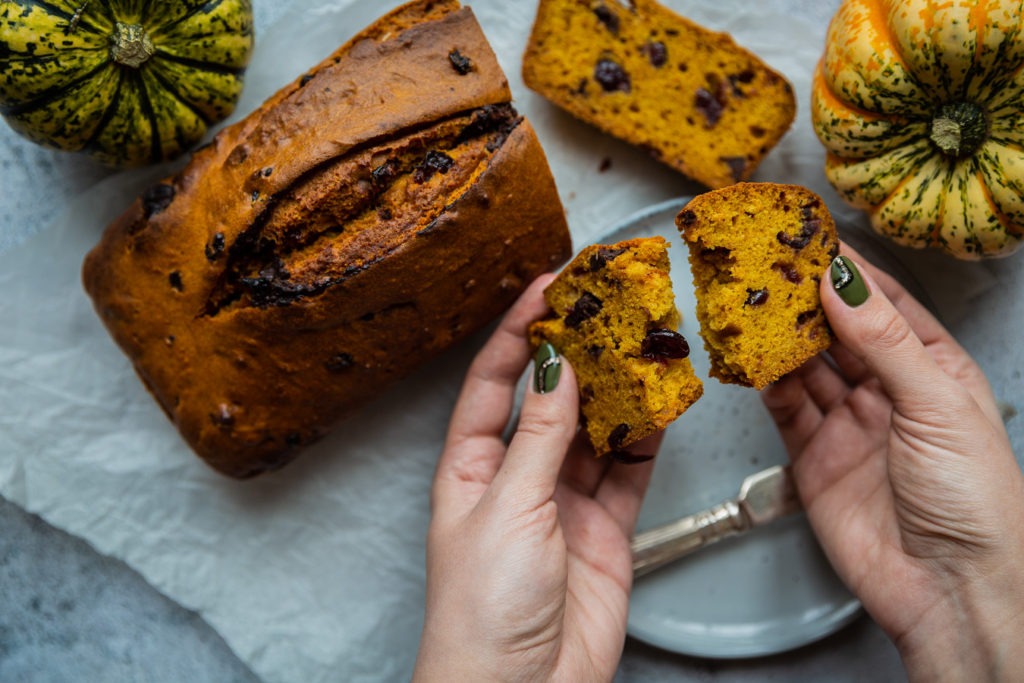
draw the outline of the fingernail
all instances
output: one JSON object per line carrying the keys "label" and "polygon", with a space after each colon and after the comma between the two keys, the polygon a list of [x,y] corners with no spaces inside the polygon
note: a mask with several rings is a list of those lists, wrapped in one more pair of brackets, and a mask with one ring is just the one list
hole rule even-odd
{"label": "fingernail", "polygon": [[561,359],[556,349],[549,342],[545,342],[540,345],[535,355],[535,388],[538,393],[542,394],[551,392],[557,387],[562,369]]}
{"label": "fingernail", "polygon": [[844,256],[836,256],[831,263],[830,275],[833,287],[844,302],[851,307],[857,307],[864,303],[869,297],[869,291],[865,282],[858,269],[850,259]]}

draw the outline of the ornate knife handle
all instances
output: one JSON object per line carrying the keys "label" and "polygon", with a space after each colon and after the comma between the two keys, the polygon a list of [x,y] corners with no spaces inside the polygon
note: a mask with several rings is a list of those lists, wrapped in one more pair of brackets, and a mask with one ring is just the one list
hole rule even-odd
{"label": "ornate knife handle", "polygon": [[637,534],[632,541],[634,576],[641,576],[709,544],[749,529],[751,525],[736,501],[728,501],[671,523]]}

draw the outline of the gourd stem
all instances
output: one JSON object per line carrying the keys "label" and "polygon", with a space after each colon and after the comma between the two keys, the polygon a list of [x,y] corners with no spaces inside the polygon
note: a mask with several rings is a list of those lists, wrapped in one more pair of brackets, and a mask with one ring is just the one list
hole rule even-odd
{"label": "gourd stem", "polygon": [[111,58],[117,63],[137,69],[151,57],[156,51],[154,46],[143,26],[136,24],[127,24],[117,21],[114,33],[110,37],[112,45],[110,49]]}
{"label": "gourd stem", "polygon": [[972,155],[988,138],[988,120],[982,108],[972,102],[960,102],[942,105],[931,122],[930,139],[947,156],[960,158]]}

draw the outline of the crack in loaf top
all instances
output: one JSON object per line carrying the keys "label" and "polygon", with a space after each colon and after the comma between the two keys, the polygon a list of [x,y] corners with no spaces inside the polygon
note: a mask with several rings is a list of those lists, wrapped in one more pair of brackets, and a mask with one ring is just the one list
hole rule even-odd
{"label": "crack in loaf top", "polygon": [[[374,39],[371,34],[360,33],[325,62],[273,96],[250,117],[221,132],[208,147],[197,151],[193,160],[174,181],[176,195],[192,194],[192,202],[171,202],[160,215],[146,216],[150,225],[206,224],[206,242],[219,234],[228,247],[266,208],[266,203],[317,167],[322,167],[356,148],[486,106],[512,101],[506,77],[470,9],[461,8],[429,22]],[[191,216],[188,209],[178,207],[204,207],[205,215]],[[205,209],[212,206],[219,208],[213,215]],[[181,245],[185,249],[195,249],[198,245]],[[217,174],[208,171],[220,166]]]}

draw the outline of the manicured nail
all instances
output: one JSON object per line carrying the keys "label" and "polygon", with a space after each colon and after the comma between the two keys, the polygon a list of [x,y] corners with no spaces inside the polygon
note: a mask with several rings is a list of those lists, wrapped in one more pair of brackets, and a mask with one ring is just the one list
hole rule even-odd
{"label": "manicured nail", "polygon": [[542,394],[551,392],[557,387],[562,369],[561,359],[557,351],[550,343],[545,342],[540,345],[535,355],[535,388],[538,393]]}
{"label": "manicured nail", "polygon": [[830,275],[833,287],[845,303],[851,307],[856,307],[864,303],[869,298],[869,291],[863,278],[854,264],[850,259],[844,256],[837,256],[831,263]]}

